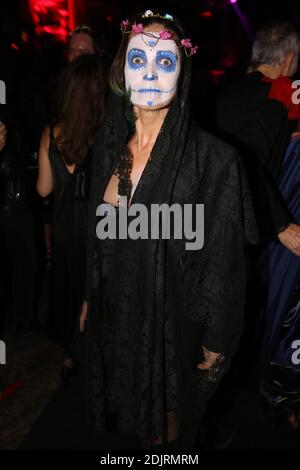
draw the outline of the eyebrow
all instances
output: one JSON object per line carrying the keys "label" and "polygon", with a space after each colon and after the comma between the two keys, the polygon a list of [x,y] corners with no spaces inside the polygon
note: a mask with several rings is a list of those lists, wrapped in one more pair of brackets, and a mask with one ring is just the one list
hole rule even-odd
{"label": "eyebrow", "polygon": [[179,59],[179,58],[178,54],[170,50],[158,50],[156,53],[156,55],[160,53],[169,53],[174,56],[177,58],[175,59]]}
{"label": "eyebrow", "polygon": [[[156,55],[160,53],[167,53],[171,54],[177,58],[177,59],[179,58],[178,54],[170,50],[158,50],[157,52],[156,50]],[[141,53],[146,54],[146,51],[143,49],[141,49],[134,47],[127,52],[130,53],[134,51],[137,52]]]}

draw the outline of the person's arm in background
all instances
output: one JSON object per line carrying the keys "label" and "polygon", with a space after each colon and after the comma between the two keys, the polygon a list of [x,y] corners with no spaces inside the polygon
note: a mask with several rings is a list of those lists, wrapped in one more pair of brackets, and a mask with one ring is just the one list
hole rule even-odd
{"label": "person's arm in background", "polygon": [[[270,100],[261,107],[261,111],[252,127],[248,129],[245,138],[249,144],[255,143],[255,153],[265,181],[265,189],[267,193],[268,200],[274,226],[275,233],[281,243],[289,250],[297,256],[300,256],[300,226],[295,224],[292,216],[282,196],[277,183],[268,168],[268,162],[270,151],[276,143],[276,137],[284,125],[285,117],[280,120],[280,113],[278,108],[282,106],[280,103]],[[279,162],[278,167],[280,168],[282,162]],[[274,118],[278,115],[278,119]]]}
{"label": "person's arm in background", "polygon": [[6,142],[6,137],[7,133],[5,125],[2,123],[0,123],[0,151],[2,151],[5,146]]}
{"label": "person's arm in background", "polygon": [[[273,223],[273,236],[276,236],[283,245],[297,256],[300,256],[300,227],[294,223],[292,216],[281,194],[277,183],[269,169],[271,152],[275,150],[277,136],[281,132],[282,126],[287,125],[286,115],[281,104],[274,100],[266,100],[265,103],[260,103],[260,112],[255,114],[255,119],[245,119],[246,125],[239,129],[234,120],[234,116],[231,111],[230,101],[231,95],[224,95],[219,101],[217,109],[217,119],[219,128],[225,133],[224,139],[229,141],[239,149],[248,174],[256,175],[254,183],[251,181],[251,186],[260,186],[261,190],[266,194]],[[279,169],[282,162],[275,162]]]}
{"label": "person's arm in background", "polygon": [[38,176],[36,186],[37,192],[43,197],[47,197],[53,190],[53,180],[50,162],[49,159],[49,147],[50,141],[49,128],[46,128],[42,135],[40,144],[38,162]]}

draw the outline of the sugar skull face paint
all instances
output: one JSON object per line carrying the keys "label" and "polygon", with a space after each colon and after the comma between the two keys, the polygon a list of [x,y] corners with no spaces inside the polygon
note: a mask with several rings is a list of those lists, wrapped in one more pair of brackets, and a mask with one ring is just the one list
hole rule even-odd
{"label": "sugar skull face paint", "polygon": [[180,59],[178,47],[174,40],[168,39],[159,39],[159,32],[150,32],[151,36],[144,34],[138,34],[132,37],[129,42],[126,55],[125,72],[125,81],[126,89],[131,91],[131,101],[133,105],[146,109],[152,108],[158,109],[167,105],[171,102],[176,92],[178,79],[180,72]]}

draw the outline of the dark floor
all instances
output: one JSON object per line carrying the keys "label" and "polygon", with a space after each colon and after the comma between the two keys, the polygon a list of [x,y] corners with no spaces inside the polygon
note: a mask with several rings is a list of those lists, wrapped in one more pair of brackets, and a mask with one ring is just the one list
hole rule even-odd
{"label": "dark floor", "polygon": [[[13,383],[19,380],[23,381],[21,387],[5,400],[0,401],[0,449],[130,449],[139,448],[139,444],[135,437],[114,433],[109,433],[96,436],[92,434],[85,421],[84,407],[81,395],[79,379],[75,376],[67,386],[62,386],[59,376],[59,371],[61,366],[62,354],[60,348],[50,342],[41,335],[36,334],[25,340],[13,343],[8,348],[8,364],[1,368],[2,377],[9,383]],[[254,392],[244,389],[235,401],[231,416],[236,428],[235,436],[229,448],[233,450],[300,450],[300,431],[291,430],[284,423],[277,420],[265,412],[259,399]]]}
{"label": "dark floor", "polygon": [[[0,400],[0,449],[139,449],[139,443],[135,436],[112,432],[94,436],[86,422],[79,378],[75,376],[67,386],[63,386],[59,374],[63,358],[62,350],[46,338],[41,330],[28,337],[18,341],[12,336],[6,337],[7,349],[7,365],[0,365],[0,378],[7,384],[18,383],[19,388],[5,400]],[[236,428],[234,438],[228,449],[233,450],[300,450],[300,430],[295,431],[289,428],[286,419],[278,419],[266,412],[262,403],[256,392],[244,388],[235,400],[229,417]],[[47,291],[45,285],[39,308],[39,320],[43,321],[45,317],[45,302]],[[199,440],[199,448],[209,449],[211,444]]]}
{"label": "dark floor", "polygon": [[10,337],[6,338],[7,352],[7,365],[0,365],[0,378],[8,385],[17,384],[19,387],[13,394],[4,400],[0,400],[0,449],[17,449],[25,436],[29,433],[32,426],[38,418],[40,414],[54,394],[60,384],[59,371],[61,366],[62,356],[61,349],[49,341],[39,334],[35,334],[31,336],[18,341]]}
{"label": "dark floor", "polygon": [[[22,449],[130,449],[139,448],[138,442],[134,437],[121,434],[111,433],[93,436],[85,425],[78,385],[78,381],[74,379],[67,388],[60,388],[55,394],[50,402],[34,425],[21,446]],[[291,430],[280,425],[263,412],[259,401],[252,392],[244,390],[235,404],[232,415],[233,420],[236,426],[236,432],[232,443],[228,448],[232,450],[300,450],[300,432]]]}

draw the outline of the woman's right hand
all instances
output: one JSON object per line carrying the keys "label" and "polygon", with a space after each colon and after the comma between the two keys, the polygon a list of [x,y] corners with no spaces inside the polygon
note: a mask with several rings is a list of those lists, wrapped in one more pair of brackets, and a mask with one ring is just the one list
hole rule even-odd
{"label": "woman's right hand", "polygon": [[79,323],[80,323],[80,332],[84,332],[85,328],[86,320],[87,322],[88,312],[88,302],[86,301],[85,300],[82,306]]}

